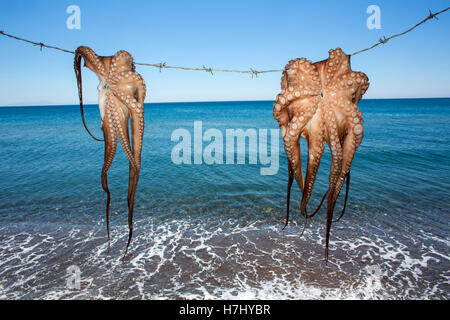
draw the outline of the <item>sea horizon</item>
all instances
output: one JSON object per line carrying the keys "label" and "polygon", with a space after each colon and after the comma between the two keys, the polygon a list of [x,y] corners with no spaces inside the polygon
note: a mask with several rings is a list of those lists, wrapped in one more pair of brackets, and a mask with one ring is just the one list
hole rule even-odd
{"label": "sea horizon", "polygon": [[[146,101],[145,104],[181,104],[204,103],[215,103],[238,102],[273,102],[276,100],[266,99],[258,99],[254,100],[213,100],[191,101]],[[409,100],[432,99],[450,99],[450,95],[449,97],[416,97],[382,98],[362,98],[361,101],[382,100]],[[0,108],[7,107],[32,107],[61,106],[65,107],[66,106],[79,106],[79,103],[72,104],[33,104],[27,105],[29,104],[7,105],[0,105]],[[83,106],[98,106],[98,103],[84,103]]]}

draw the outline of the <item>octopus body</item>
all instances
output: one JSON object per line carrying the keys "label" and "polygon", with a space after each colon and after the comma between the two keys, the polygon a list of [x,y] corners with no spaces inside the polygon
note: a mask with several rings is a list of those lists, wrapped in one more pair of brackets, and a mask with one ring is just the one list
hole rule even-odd
{"label": "octopus body", "polygon": [[[326,242],[325,259],[328,260],[329,237],[335,205],[346,178],[347,182],[346,193],[344,208],[338,220],[343,216],[347,199],[350,176],[350,169],[355,153],[363,138],[363,124],[362,113],[358,108],[358,104],[369,85],[368,78],[364,73],[352,71],[350,65],[350,56],[344,54],[340,48],[329,51],[329,56],[327,60],[314,63],[304,58],[292,60],[286,66],[281,79],[281,86],[282,92],[278,95],[274,104],[273,113],[274,119],[278,121],[288,161],[288,171],[289,175],[287,195],[287,204],[286,225],[289,217],[290,190],[294,177],[302,192],[300,211],[305,220],[305,227],[307,220],[315,215],[326,197],[327,201]],[[332,157],[329,179],[329,187],[320,204],[313,214],[307,215],[307,205],[312,193],[316,176],[325,147],[324,142],[328,144]],[[308,147],[308,153],[306,175],[304,180],[303,175],[299,140],[302,136],[306,139]]]}
{"label": "octopus body", "polygon": [[[125,252],[126,256],[132,237],[134,202],[141,164],[141,156],[144,128],[144,102],[146,94],[146,88],[145,83],[141,75],[135,72],[135,66],[132,56],[126,51],[119,51],[113,56],[98,56],[91,48],[84,46],[79,46],[75,53],[74,69],[76,74],[82,120],[87,132],[96,140],[105,142],[105,155],[101,175],[102,186],[107,195],[106,212],[106,220],[108,239],[108,252],[110,247],[109,216],[109,209],[111,197],[108,187],[107,174],[115,155],[117,148],[117,140],[119,140],[129,161],[128,216],[129,236]],[[84,58],[85,66],[95,73],[98,77],[100,82],[98,86],[98,100],[101,118],[101,127],[105,140],[98,139],[91,134],[84,120],[82,90],[81,65],[81,58]],[[129,133],[129,121],[131,126],[131,144]]]}

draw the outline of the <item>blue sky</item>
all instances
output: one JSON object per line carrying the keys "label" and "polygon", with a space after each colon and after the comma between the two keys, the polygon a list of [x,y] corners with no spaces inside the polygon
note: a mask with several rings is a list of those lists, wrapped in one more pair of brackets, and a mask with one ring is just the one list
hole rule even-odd
{"label": "blue sky", "polygon": [[[137,62],[159,63],[166,62],[170,65],[243,69],[282,69],[289,60],[298,57],[306,57],[314,61],[326,59],[329,48],[341,47],[347,54],[369,46],[383,36],[401,32],[424,18],[430,9],[437,11],[449,6],[449,0],[411,1],[299,1],[233,1],[116,1],[112,0],[80,1],[37,1],[3,1],[0,13],[0,30],[32,40],[73,50],[80,45],[88,45],[100,55],[111,55],[121,48],[129,51]],[[352,69],[368,74],[371,84],[365,98],[438,97],[450,97],[450,37],[450,11],[439,16],[439,21],[429,21],[411,33],[368,52],[352,57]],[[0,36],[0,105],[78,104],[72,55],[47,49],[40,52],[39,48]],[[260,75],[256,80],[245,74],[214,73],[171,70],[160,72],[154,68],[137,66],[147,83],[147,102],[229,100],[272,100],[280,90],[280,73]],[[87,69],[83,69],[85,99],[86,103],[96,103],[97,77]],[[74,4],[81,8],[81,30],[70,30],[66,28],[67,7]],[[366,10],[369,5],[378,5],[381,10],[381,30],[366,28],[367,15]]]}

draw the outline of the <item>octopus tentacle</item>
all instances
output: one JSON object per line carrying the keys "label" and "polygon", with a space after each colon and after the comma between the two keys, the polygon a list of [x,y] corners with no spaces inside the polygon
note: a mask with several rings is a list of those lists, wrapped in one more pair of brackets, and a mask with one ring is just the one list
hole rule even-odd
{"label": "octopus tentacle", "polygon": [[[131,151],[136,163],[136,167],[132,168],[130,161],[130,168],[128,194],[127,198],[128,204],[128,214],[129,236],[125,254],[126,255],[132,237],[133,229],[133,219],[135,194],[139,177],[140,166],[144,127],[144,116],[143,101],[144,103],[146,89],[145,84],[141,76],[133,72],[122,72],[113,79],[111,89],[116,97],[127,109],[130,115],[131,121],[132,144]],[[128,85],[128,80],[136,83],[134,92],[130,91]],[[125,80],[118,84],[118,81],[123,79]]]}
{"label": "octopus tentacle", "polygon": [[362,126],[359,124],[354,124],[353,122],[349,122],[347,133],[344,139],[342,147],[342,154],[343,152],[340,168],[340,172],[336,176],[334,180],[334,184],[333,188],[328,191],[330,191],[329,196],[327,200],[327,212],[326,235],[326,261],[328,256],[329,238],[330,230],[333,219],[333,213],[337,199],[344,183],[345,178],[350,170],[351,164],[355,154],[356,150],[360,143],[362,138]]}
{"label": "octopus tentacle", "polygon": [[[123,72],[116,77],[112,81],[111,89],[114,94],[127,109],[131,119],[131,128],[133,147],[133,155],[135,158],[137,165],[141,161],[139,160],[141,153],[144,128],[144,107],[143,105],[145,97],[145,90],[146,92],[145,84],[141,76],[132,72]],[[131,91],[129,87],[129,82],[133,82],[135,84]],[[116,83],[121,80],[120,84]]]}
{"label": "octopus tentacle", "polygon": [[113,109],[113,114],[112,118],[113,120],[113,124],[115,127],[118,134],[119,140],[125,153],[129,160],[131,166],[137,171],[137,164],[133,154],[131,148],[128,132],[128,110],[122,108],[120,101],[112,93],[110,96],[111,102]]}
{"label": "octopus tentacle", "polygon": [[[287,198],[286,215],[286,219],[285,224],[282,229],[283,231],[288,224],[289,218],[290,196],[290,192],[293,180],[293,176],[292,171],[289,171],[289,177],[287,191]],[[321,201],[315,210],[312,214],[306,214],[306,207],[305,210],[305,217],[304,215],[305,220],[303,229],[301,233],[302,236],[304,232],[306,227],[306,220],[314,217],[318,212],[322,206],[326,197],[328,193],[328,191],[327,191],[322,198]],[[344,204],[344,208],[343,213],[345,210],[345,206]]]}
{"label": "octopus tentacle", "polygon": [[346,176],[346,190],[344,202],[343,208],[339,217],[335,220],[332,222],[338,222],[343,216],[345,212],[347,203],[348,195],[349,191],[350,179],[350,171],[349,171]]}
{"label": "octopus tentacle", "polygon": [[303,184],[303,176],[301,162],[301,156],[299,140],[301,132],[301,128],[295,123],[291,122],[287,129],[283,126],[281,130],[284,142],[284,146],[287,157],[290,164],[290,167],[299,186],[302,191],[304,187]]}
{"label": "octopus tentacle", "polygon": [[[104,140],[96,138],[89,130],[85,121],[83,105],[82,83],[81,68],[81,58],[84,57],[85,61],[85,65],[89,60],[89,64],[92,65],[97,65],[98,59],[97,55],[93,51],[86,47],[78,47],[75,53],[74,65],[74,69],[76,74],[77,84],[79,97],[80,107],[81,116],[83,124],[86,130],[93,139],[99,141],[104,141]],[[95,64],[93,62],[95,59]]]}
{"label": "octopus tentacle", "polygon": [[289,117],[286,117],[287,108],[292,101],[302,98],[317,96],[320,92],[320,84],[319,73],[315,65],[311,63],[312,62],[303,58],[289,61],[288,65],[286,65],[286,69],[283,73],[281,83],[282,93],[278,95],[274,104],[274,118],[278,120],[280,127],[287,124]]}
{"label": "octopus tentacle", "polygon": [[109,219],[109,212],[111,197],[110,192],[108,186],[107,177],[107,173],[112,164],[117,148],[116,130],[112,123],[112,112],[111,108],[107,105],[106,116],[105,114],[104,122],[102,127],[104,135],[105,141],[105,157],[104,162],[101,173],[102,187],[107,195],[106,214],[106,220],[108,240],[108,253],[110,249],[110,242]]}
{"label": "octopus tentacle", "polygon": [[337,180],[342,167],[342,158],[343,156],[342,151],[342,147],[340,143],[339,133],[337,127],[337,123],[335,115],[333,111],[329,110],[327,119],[325,123],[328,135],[327,143],[330,149],[332,156],[331,166],[329,178],[329,192],[328,196],[333,196],[334,189],[336,180]]}
{"label": "octopus tentacle", "polygon": [[130,231],[128,244],[127,245],[127,250],[131,240],[132,232],[132,223],[134,208],[134,202],[137,185],[139,179],[140,163],[141,161],[140,156],[142,148],[143,140],[144,121],[143,114],[143,108],[141,109],[142,104],[138,103],[136,100],[132,103],[135,103],[139,111],[136,115],[131,117],[132,139],[132,150],[134,155],[137,162],[138,167],[136,171],[131,170],[130,166],[129,184],[128,195],[129,221],[129,227]]}
{"label": "octopus tentacle", "polygon": [[[140,165],[140,159],[139,157],[136,168],[132,166],[131,161],[129,167],[129,182],[127,199],[128,207],[128,220],[129,234],[127,243],[125,251],[123,258],[127,255],[128,249],[131,242],[132,237],[133,233],[133,223],[134,203],[135,193],[139,177]],[[129,144],[130,141],[129,138],[128,126],[123,130],[125,130],[125,135]],[[132,147],[132,153],[135,147],[133,142]]]}
{"label": "octopus tentacle", "polygon": [[[129,234],[125,252],[123,258],[127,255],[128,249],[131,242],[132,237],[133,233],[133,223],[134,201],[135,193],[138,181],[140,168],[140,157],[139,159],[139,163],[134,164],[130,159],[129,164],[129,183],[127,200],[128,202],[128,218]],[[125,122],[122,120],[121,125],[118,130],[116,125],[115,127],[118,132],[119,140],[121,135],[123,136],[124,142],[121,141],[122,145],[130,145],[130,140],[128,126],[128,117],[125,117]],[[133,150],[131,150],[130,154],[133,154]],[[115,96],[114,98],[117,103],[117,99]],[[133,145],[132,149],[135,149],[135,146]]]}
{"label": "octopus tentacle", "polygon": [[314,96],[320,95],[320,91],[321,85],[319,76],[319,72],[316,65],[310,61],[303,58],[299,59],[291,60],[286,67],[286,87],[284,88],[286,96],[288,99],[290,94],[295,98]]}
{"label": "octopus tentacle", "polygon": [[[132,170],[132,167],[130,166],[128,194],[127,198],[128,204],[128,214],[129,234],[129,238],[127,244],[125,255],[127,254],[128,248],[131,241],[133,229],[133,225],[134,203],[136,190],[139,178],[140,168],[140,155],[142,147],[143,129],[143,124],[141,125],[139,120],[137,120],[132,116],[131,123],[133,134],[132,150],[137,160],[137,170]],[[138,123],[140,132],[137,135],[136,132],[136,123]],[[138,119],[143,119],[142,117]]]}
{"label": "octopus tentacle", "polygon": [[107,68],[105,64],[109,57],[101,57],[96,54],[92,49],[86,46],[79,46],[76,51],[76,55],[82,55],[84,59],[85,63],[85,66],[102,78],[106,78],[107,76]]}
{"label": "octopus tentacle", "polygon": [[[305,219],[309,219],[314,217],[318,212],[322,206],[328,194],[328,190],[323,196],[321,201],[314,212],[313,213],[308,215],[308,214],[305,215]],[[306,210],[305,211],[306,213]]]}
{"label": "octopus tentacle", "polygon": [[288,180],[287,191],[286,210],[286,219],[285,224],[282,229],[283,230],[285,229],[288,224],[289,220],[290,199],[290,194],[293,181],[294,177],[293,171],[292,171],[290,162],[288,159]]}
{"label": "octopus tentacle", "polygon": [[358,72],[349,72],[351,73],[341,75],[334,80],[332,86],[337,92],[339,96],[347,97],[351,97],[353,104],[357,105],[362,96],[368,88],[368,77],[364,73]]}
{"label": "octopus tentacle", "polygon": [[109,75],[111,77],[115,74],[119,74],[119,73],[131,71],[131,72],[135,72],[135,67],[134,60],[131,55],[127,52],[123,50],[120,50],[112,57],[110,70]]}
{"label": "octopus tentacle", "polygon": [[300,236],[303,236],[305,229],[306,231],[307,223],[308,220],[305,216],[304,218],[304,222],[303,226],[302,231],[300,234]]}
{"label": "octopus tentacle", "polygon": [[345,177],[348,175],[356,150],[359,147],[360,137],[356,136],[354,131],[359,132],[362,136],[362,131],[360,132],[361,125],[357,125],[355,126],[350,126],[349,132],[345,138],[342,149],[343,149],[343,155],[341,173],[340,171],[339,175],[336,180],[336,185],[334,189],[334,192],[332,200],[333,208],[344,182]]}
{"label": "octopus tentacle", "polygon": [[329,110],[325,122],[328,134],[328,144],[332,154],[332,159],[329,178],[329,186],[327,198],[327,211],[326,234],[326,262],[328,257],[329,237],[331,227],[334,208],[337,197],[335,197],[337,188],[340,191],[339,185],[341,178],[343,163],[343,148],[341,147],[337,121],[335,113],[331,110]]}
{"label": "octopus tentacle", "polygon": [[136,189],[139,178],[139,172],[135,171],[130,167],[129,180],[128,206],[128,219],[129,235],[124,256],[124,258],[127,254],[129,246],[130,245],[133,234],[133,225],[134,205],[134,201]]}
{"label": "octopus tentacle", "polygon": [[137,170],[133,173],[130,167],[129,183],[128,198],[127,197],[129,212],[128,218],[129,230],[129,238],[127,244],[125,255],[126,255],[131,241],[133,230],[133,225],[134,203],[136,190],[139,177],[141,162],[141,155],[145,122],[144,119],[144,102],[146,94],[146,86],[142,76],[134,72],[131,76],[135,85],[136,91],[130,96],[130,102],[128,106],[131,110],[132,147],[132,151],[137,162],[138,166]]}
{"label": "octopus tentacle", "polygon": [[325,127],[324,126],[322,116],[322,112],[318,111],[314,117],[308,125],[308,131],[306,136],[308,144],[308,158],[306,175],[305,182],[305,188],[302,196],[301,205],[301,212],[302,216],[306,218],[307,214],[306,208],[309,200],[311,196],[317,172],[320,165],[320,161],[324,150],[324,140],[323,136]]}
{"label": "octopus tentacle", "polygon": [[290,190],[292,183],[291,179],[293,175],[297,183],[302,191],[303,193],[304,187],[303,174],[301,158],[301,153],[299,140],[303,129],[307,122],[309,121],[313,114],[310,109],[304,101],[305,100],[309,100],[312,98],[306,98],[302,99],[296,100],[289,105],[290,112],[294,115],[291,120],[286,126],[282,125],[280,127],[281,134],[284,141],[284,146],[288,161],[288,171],[289,175],[287,195],[287,206],[286,221],[283,229],[287,226],[289,218]]}
{"label": "octopus tentacle", "polygon": [[304,190],[303,173],[301,159],[301,155],[299,139],[305,126],[311,119],[317,110],[319,99],[316,97],[308,97],[295,100],[288,106],[289,112],[292,116],[287,125],[281,125],[280,128],[281,133],[284,143],[285,151],[292,168],[297,183],[302,191]]}
{"label": "octopus tentacle", "polygon": [[329,50],[329,56],[325,63],[321,65],[323,68],[323,72],[321,73],[323,86],[327,86],[331,85],[335,82],[337,78],[344,76],[351,71],[350,66],[350,56],[346,55],[340,48],[334,49]]}

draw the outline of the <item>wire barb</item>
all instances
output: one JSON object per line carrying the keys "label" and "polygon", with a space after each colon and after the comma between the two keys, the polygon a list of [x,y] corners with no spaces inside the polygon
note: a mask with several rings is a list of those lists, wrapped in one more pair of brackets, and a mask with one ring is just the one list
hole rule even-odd
{"label": "wire barb", "polygon": [[389,37],[388,40],[384,35],[382,39],[381,37],[379,40],[380,43],[384,44],[388,42],[389,41]]}
{"label": "wire barb", "polygon": [[256,79],[258,77],[258,73],[260,73],[260,72],[255,70],[251,68],[250,69],[250,70],[252,78],[252,80],[255,75]]}
{"label": "wire barb", "polygon": [[439,20],[437,17],[437,14],[432,14],[431,8],[429,11],[429,15],[428,19],[436,18],[434,19]]}
{"label": "wire barb", "polygon": [[159,67],[159,72],[161,73],[162,68],[165,68],[166,66],[166,62],[162,63],[160,63],[158,67]]}
{"label": "wire barb", "polygon": [[212,73],[210,74],[213,75],[213,72],[211,68],[206,68],[203,64],[203,70],[207,72],[208,72]]}

